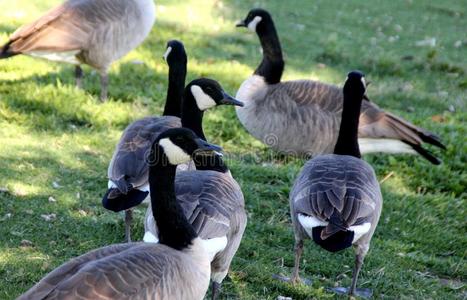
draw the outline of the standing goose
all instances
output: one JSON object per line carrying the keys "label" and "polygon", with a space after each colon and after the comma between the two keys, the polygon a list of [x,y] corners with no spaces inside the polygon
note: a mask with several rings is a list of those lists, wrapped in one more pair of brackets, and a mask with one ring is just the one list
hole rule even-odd
{"label": "standing goose", "polygon": [[[272,19],[269,13],[262,9],[252,9],[244,20],[236,26],[245,27],[258,34],[263,51],[263,58],[253,75],[243,82],[237,93],[236,98],[244,102],[246,106],[237,109],[237,115],[241,123],[253,136],[262,141],[276,150],[297,155],[315,155],[331,153],[336,142],[338,133],[342,108],[342,96],[341,89],[336,86],[309,80],[304,80],[281,82],[284,64],[280,42]],[[418,153],[435,165],[441,161],[421,146],[424,142],[446,149],[439,138],[434,134],[416,126],[390,113],[384,111],[365,97],[361,108],[359,132],[359,142],[362,153],[378,152],[401,153]]]}
{"label": "standing goose", "polygon": [[112,63],[125,55],[140,44],[148,35],[155,21],[155,6],[153,0],[68,0],[62,4],[52,9],[35,21],[19,28],[10,36],[9,40],[0,50],[0,59],[22,54],[44,58],[55,61],[67,62],[76,65],[75,70],[76,84],[80,87],[83,74],[80,64],[86,64],[97,70],[101,77],[101,90],[100,99],[104,101],[107,97],[108,81],[108,71]]}
{"label": "standing goose", "polygon": [[149,182],[151,189],[151,201],[155,209],[154,214],[159,230],[160,244],[132,243],[112,245],[94,250],[67,262],[50,273],[18,299],[80,299],[84,300],[111,299],[153,299],[164,300],[203,299],[209,286],[210,268],[210,260],[205,249],[204,241],[198,237],[193,227],[186,218],[175,196],[174,182],[176,171],[176,165],[188,162],[195,151],[207,153],[220,150],[218,146],[211,145],[195,136],[189,129],[177,128],[162,133],[154,143],[149,158]]}
{"label": "standing goose", "polygon": [[[243,194],[239,185],[233,177],[218,153],[208,159],[204,157],[195,157],[194,161],[197,170],[178,172],[176,178],[176,196],[187,218],[200,238],[205,240],[211,260],[212,299],[218,299],[222,283],[228,272],[232,260],[241,242],[247,222],[247,216],[245,211]],[[157,243],[159,239],[157,225],[154,221],[151,204],[148,206],[145,219],[145,232],[144,241]]]}
{"label": "standing goose", "polygon": [[[348,292],[352,295],[368,296],[369,291],[356,289],[357,278],[363,263],[363,260],[369,249],[369,244],[380,217],[382,206],[382,197],[379,185],[373,169],[370,165],[361,159],[358,142],[358,127],[360,110],[365,90],[364,74],[354,71],[349,74],[343,90],[343,105],[342,120],[336,145],[333,154],[320,155],[308,161],[300,172],[290,193],[290,205],[295,237],[295,264],[291,280],[294,284],[299,281],[299,266],[301,255],[303,251],[303,240],[311,238],[324,249],[334,252],[344,249],[353,245],[356,253],[356,258],[351,287]],[[334,291],[348,291],[343,288],[338,288]]]}
{"label": "standing goose", "polygon": [[[140,204],[149,193],[148,186],[148,167],[145,160],[145,156],[153,142],[161,132],[167,129],[181,126],[192,129],[200,138],[206,140],[202,127],[202,122],[204,111],[215,106],[224,104],[239,105],[244,105],[225,93],[219,83],[210,79],[202,78],[191,81],[184,91],[182,116],[181,120],[176,116],[147,117],[130,124],[124,132],[116,148],[108,169],[109,187],[102,201],[104,207],[115,212],[126,210],[125,222],[126,226],[126,240],[130,241],[131,208]],[[186,58],[184,62],[185,66],[183,70],[179,69],[169,73],[169,80],[178,84],[169,84],[167,103],[174,101],[179,102],[183,87],[184,77],[173,73],[186,72]],[[172,42],[168,47],[168,58],[175,54],[177,49]],[[172,88],[178,90],[173,92]],[[167,105],[165,111],[168,111]]]}
{"label": "standing goose", "polygon": [[161,117],[147,117],[136,121],[130,124],[125,130],[114,152],[108,168],[108,190],[103,199],[103,206],[114,211],[121,211],[123,206],[129,208],[125,210],[125,238],[127,242],[131,241],[130,228],[132,217],[132,212],[131,208],[142,202],[149,195],[148,174],[148,168],[145,161],[145,155],[150,148],[153,142],[160,133],[170,128],[181,127],[180,116],[181,118],[181,104],[187,70],[187,57],[183,43],[176,40],[172,40],[167,43],[165,54],[163,56],[169,67],[167,96],[163,114]]}

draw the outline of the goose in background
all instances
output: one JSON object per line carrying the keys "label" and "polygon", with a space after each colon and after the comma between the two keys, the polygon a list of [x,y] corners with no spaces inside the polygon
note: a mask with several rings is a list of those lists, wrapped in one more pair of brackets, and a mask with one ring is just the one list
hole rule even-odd
{"label": "goose in background", "polygon": [[[186,73],[186,55],[180,42],[174,41],[168,44],[166,54],[169,65],[169,89],[167,93],[165,112],[172,111],[174,115],[170,115],[158,117],[147,117],[130,124],[125,130],[115,150],[108,169],[109,182],[107,191],[102,200],[103,206],[108,209],[117,212],[125,210],[125,239],[130,242],[131,208],[140,204],[149,194],[148,183],[148,168],[145,159],[152,143],[163,130],[182,126],[193,130],[199,138],[206,140],[202,127],[202,121],[205,110],[220,105],[244,105],[227,94],[217,82],[211,79],[203,78],[193,80],[183,91],[183,86]],[[181,119],[176,116],[182,94],[184,99]],[[172,59],[173,54],[181,59]],[[168,106],[173,106],[169,110]]]}
{"label": "goose in background", "polygon": [[[240,186],[232,176],[226,164],[220,154],[215,153],[212,157],[194,157],[195,170],[189,170],[182,172],[177,172],[175,183],[175,194],[187,218],[200,238],[204,240],[211,259],[212,300],[218,299],[223,281],[227,275],[231,263],[237,251],[247,224],[247,216],[245,209],[244,197]],[[145,230],[144,241],[156,243],[159,241],[157,224],[154,220],[151,203],[147,210],[145,218]]]}
{"label": "goose in background", "polygon": [[210,270],[210,260],[205,249],[205,242],[198,237],[193,227],[187,219],[175,196],[174,182],[176,173],[176,165],[189,162],[194,153],[208,155],[213,151],[221,151],[219,147],[212,145],[197,137],[189,129],[177,128],[162,132],[152,146],[148,159],[149,165],[149,180],[152,204],[155,208],[154,215],[159,230],[160,244],[142,242],[111,245],[91,251],[65,263],[50,273],[18,299],[22,300],[51,299],[81,299],[85,300],[112,299],[156,299],[160,300],[191,299],[203,299],[209,286]]}
{"label": "goose in background", "polygon": [[97,70],[100,74],[101,84],[100,100],[107,100],[108,80],[108,71],[112,63],[122,57],[142,43],[152,28],[156,18],[154,0],[69,0],[50,10],[37,20],[18,29],[11,35],[8,42],[0,48],[0,59],[22,54],[43,58],[51,60],[70,63],[75,65],[76,86],[81,87],[83,74],[80,64],[86,64]]}
{"label": "goose in background", "polygon": [[[243,82],[235,97],[246,104],[243,108],[237,108],[237,116],[245,128],[255,137],[276,150],[290,154],[310,156],[331,153],[336,142],[340,123],[343,102],[341,89],[336,86],[309,80],[301,80],[281,82],[284,64],[280,42],[271,16],[265,9],[252,9],[244,20],[237,24],[237,27],[246,27],[250,30],[257,33],[263,50],[263,58],[253,75]],[[379,152],[400,153],[418,153],[433,164],[439,164],[440,160],[422,146],[423,142],[445,149],[439,138],[431,132],[416,126],[388,112],[384,111],[375,104],[369,101],[365,96],[361,110],[359,126],[359,141],[361,153]]]}
{"label": "goose in background", "polygon": [[298,176],[290,193],[290,206],[295,236],[295,264],[291,280],[294,284],[299,281],[299,264],[303,249],[303,239],[312,239],[323,248],[334,253],[353,245],[356,253],[352,282],[350,289],[342,288],[335,288],[331,290],[367,297],[371,295],[371,290],[365,289],[356,289],[357,279],[363,263],[364,258],[369,250],[370,242],[380,217],[382,206],[382,197],[379,184],[374,171],[370,165],[361,159],[358,142],[358,127],[360,111],[365,89],[364,74],[355,71],[348,74],[348,78],[343,89],[343,110],[337,142],[333,154],[320,155],[310,160],[306,163]]}

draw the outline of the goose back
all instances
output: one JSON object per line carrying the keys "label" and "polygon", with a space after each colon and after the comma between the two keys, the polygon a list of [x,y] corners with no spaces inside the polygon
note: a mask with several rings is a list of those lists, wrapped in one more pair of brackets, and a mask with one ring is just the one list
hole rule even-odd
{"label": "goose back", "polygon": [[146,117],[136,121],[131,124],[125,129],[119,142],[117,145],[108,168],[108,177],[117,187],[123,194],[127,192],[130,184],[134,187],[140,187],[147,184],[148,180],[148,167],[146,159],[153,143],[159,135],[161,133],[170,128],[174,128],[181,127],[181,123],[180,118],[171,116],[163,116],[159,117]]}
{"label": "goose back", "polygon": [[[155,21],[155,7],[152,0],[69,0],[50,10],[37,20],[21,27],[11,35],[10,40],[2,51],[17,54],[25,54],[74,63],[85,63],[104,72],[112,62],[120,58],[141,43],[149,33]],[[55,53],[69,53],[60,55]]]}
{"label": "goose back", "polygon": [[370,165],[364,161],[353,156],[328,154],[316,157],[306,163],[295,182],[290,195],[290,207],[296,234],[300,239],[312,237],[311,227],[305,228],[299,217],[312,217],[314,221],[321,222],[321,226],[328,226],[331,234],[335,233],[341,229],[371,223],[371,227],[363,236],[359,242],[370,239],[378,222],[382,206],[382,195],[374,171]]}
{"label": "goose back", "polygon": [[76,299],[197,299],[203,299],[209,283],[209,272],[204,271],[209,269],[209,261],[203,256],[193,258],[190,253],[175,251],[171,248],[162,244],[134,243],[107,246],[90,252],[74,259],[64,264],[50,273],[27,292],[18,298],[19,300],[54,299],[63,299],[71,296]]}
{"label": "goose back", "polygon": [[[270,85],[266,84],[263,78],[257,75],[253,75],[243,83],[237,93],[236,97],[245,103],[245,107],[236,107],[237,116],[246,129],[255,137],[274,149],[288,154],[313,156],[332,153],[337,139],[341,119],[343,99],[342,89],[336,86],[309,80],[288,81]],[[417,152],[435,164],[440,162],[429,153],[424,153],[423,148],[415,146],[424,142],[428,142],[443,148],[439,138],[433,134],[379,108],[375,103],[363,99],[359,123],[359,132],[360,149],[362,153],[379,152],[402,152],[413,153]],[[375,146],[375,142],[381,142],[382,138],[393,142],[394,147],[385,149]]]}
{"label": "goose back", "polygon": [[[225,173],[205,170],[207,171],[194,171],[178,172],[176,177],[175,188],[178,203],[182,206],[184,213],[188,220],[192,225],[199,237],[206,241],[213,239],[226,237],[228,242],[224,249],[216,253],[212,253],[213,260],[211,265],[213,273],[226,270],[239,246],[247,222],[247,218],[244,207],[244,198],[240,187],[236,181],[231,177],[230,173]],[[150,233],[157,238],[158,234],[157,227],[152,216],[152,207],[149,205],[145,219],[145,231]]]}

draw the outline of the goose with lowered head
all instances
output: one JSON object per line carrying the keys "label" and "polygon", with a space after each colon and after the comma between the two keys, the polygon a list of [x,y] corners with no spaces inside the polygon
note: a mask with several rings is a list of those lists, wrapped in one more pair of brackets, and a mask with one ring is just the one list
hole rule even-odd
{"label": "goose with lowered head", "polygon": [[350,289],[342,288],[332,288],[337,292],[347,292],[351,295],[370,296],[371,290],[356,288],[357,280],[364,258],[369,250],[370,242],[379,220],[382,207],[382,197],[379,184],[372,167],[361,159],[358,142],[358,128],[360,108],[366,87],[363,74],[357,71],[348,74],[348,78],[343,89],[343,105],[342,120],[333,154],[320,155],[310,160],[306,163],[298,176],[290,193],[290,206],[295,236],[295,264],[291,280],[296,284],[299,280],[299,266],[302,253],[304,239],[313,239],[316,244],[329,251],[334,252],[353,246],[356,254],[352,280]]}
{"label": "goose with lowered head", "polygon": [[108,83],[108,71],[112,63],[122,57],[142,43],[149,33],[155,21],[155,6],[153,0],[68,0],[50,10],[33,22],[17,29],[10,37],[8,42],[0,48],[0,59],[10,57],[21,54],[74,64],[75,70],[76,83],[80,88],[83,74],[80,64],[86,64],[97,70],[100,74],[101,82],[101,90],[100,99],[104,101],[107,97]]}
{"label": "goose with lowered head", "polygon": [[209,286],[210,270],[210,259],[205,248],[205,242],[198,237],[193,227],[187,219],[175,196],[175,185],[176,165],[189,162],[194,153],[201,155],[222,149],[199,138],[189,129],[175,128],[162,132],[152,146],[149,158],[149,182],[151,189],[151,199],[159,232],[160,243],[131,243],[111,245],[94,250],[67,262],[50,273],[18,299],[81,299],[85,300],[112,299],[156,299],[160,300],[189,299],[203,299]]}
{"label": "goose with lowered head", "polygon": [[[260,40],[263,52],[263,58],[253,75],[244,81],[237,92],[236,98],[245,103],[245,107],[237,108],[237,115],[241,123],[253,136],[267,144],[274,149],[283,152],[298,155],[314,156],[321,154],[331,153],[336,142],[341,119],[342,105],[342,96],[341,89],[336,86],[309,80],[301,80],[281,82],[284,65],[281,46],[272,17],[265,9],[253,9],[248,14],[246,18],[236,25],[246,27],[257,34]],[[434,164],[439,164],[440,160],[421,146],[424,142],[445,149],[439,138],[435,135],[406,121],[399,117],[384,111],[375,104],[365,99],[362,103],[359,126],[359,142],[362,153],[379,152],[402,153],[417,153]]]}

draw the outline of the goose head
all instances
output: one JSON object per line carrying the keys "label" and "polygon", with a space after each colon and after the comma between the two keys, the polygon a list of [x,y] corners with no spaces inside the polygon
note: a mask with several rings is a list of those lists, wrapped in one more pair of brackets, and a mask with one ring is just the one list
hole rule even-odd
{"label": "goose head", "polygon": [[173,64],[175,62],[183,63],[187,64],[187,56],[183,43],[177,40],[172,40],[168,42],[167,41],[166,49],[165,54],[164,52],[163,58],[167,63],[169,66]]}
{"label": "goose head", "polygon": [[243,102],[237,100],[225,92],[221,86],[217,81],[210,79],[206,78],[194,79],[187,87],[186,91],[189,95],[193,97],[200,111],[204,111],[215,106],[220,105],[229,105],[244,106]]}
{"label": "goose head", "polygon": [[272,18],[268,11],[259,8],[255,8],[255,9],[250,10],[248,14],[244,20],[236,24],[236,27],[245,27],[254,32],[258,32],[264,28],[268,23],[272,22]]}
{"label": "goose head", "polygon": [[194,155],[200,155],[204,153],[208,155],[221,152],[223,148],[209,143],[196,136],[196,135],[192,130],[185,128],[172,128],[160,134],[154,143],[153,150],[148,158],[148,162],[150,165],[160,163],[165,164],[176,165],[188,163]]}
{"label": "goose head", "polygon": [[366,90],[366,86],[365,75],[360,71],[352,71],[348,73],[346,82],[345,82],[343,90],[344,94],[353,95],[352,99],[362,99],[363,95],[364,95]]}

